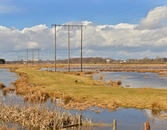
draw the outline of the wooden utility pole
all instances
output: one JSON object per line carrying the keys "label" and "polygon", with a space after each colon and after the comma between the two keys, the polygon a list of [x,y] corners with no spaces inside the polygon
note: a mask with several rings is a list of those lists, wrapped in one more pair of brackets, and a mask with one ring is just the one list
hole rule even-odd
{"label": "wooden utility pole", "polygon": [[29,60],[28,55],[29,50],[32,50],[32,61],[31,63],[33,66],[34,62],[34,51],[38,50],[36,51],[38,51],[38,67],[39,65],[39,60],[40,54],[39,53],[40,49],[30,49],[26,49],[27,55],[27,68],[28,66],[28,58]]}
{"label": "wooden utility pole", "polygon": [[70,25],[68,25],[68,72],[70,72]]}
{"label": "wooden utility pole", "polygon": [[28,66],[28,48],[27,50],[27,68]]}
{"label": "wooden utility pole", "polygon": [[38,68],[39,66],[39,48],[38,50]]}
{"label": "wooden utility pole", "polygon": [[55,45],[54,50],[55,56],[54,61],[55,73],[56,71],[56,27],[59,26],[63,26],[61,25],[51,24],[53,25],[50,25],[55,27]]}
{"label": "wooden utility pole", "polygon": [[32,66],[34,63],[34,49],[32,49]]}
{"label": "wooden utility pole", "polygon": [[82,71],[82,37],[83,39],[82,35],[83,27],[82,29],[83,25],[81,25],[81,73]]}
{"label": "wooden utility pole", "polygon": [[55,68],[55,73],[56,71],[56,24],[55,27],[55,62],[54,60]]}

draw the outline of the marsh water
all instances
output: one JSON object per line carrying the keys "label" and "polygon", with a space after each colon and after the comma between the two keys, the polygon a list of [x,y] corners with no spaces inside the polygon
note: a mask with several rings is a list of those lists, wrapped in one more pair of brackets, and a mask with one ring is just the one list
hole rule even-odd
{"label": "marsh water", "polygon": [[100,75],[104,75],[103,78],[104,81],[109,82],[111,80],[112,80],[116,81],[121,80],[122,84],[121,86],[126,87],[128,85],[130,86],[128,87],[135,88],[143,88],[147,87],[156,88],[161,88],[166,89],[167,87],[167,77],[159,77],[157,73],[145,73],[129,72],[101,72],[97,74],[94,74],[93,78],[96,80],[98,80],[100,76]]}
{"label": "marsh water", "polygon": [[[151,124],[151,130],[162,130],[167,128],[167,121],[163,119],[162,118],[161,116],[167,113],[162,111],[157,115],[153,115],[151,110],[142,110],[131,108],[126,109],[124,108],[119,108],[115,111],[109,111],[106,109],[95,108],[100,110],[102,112],[98,113],[97,113],[91,110],[92,109],[88,109],[85,111],[81,111],[71,110],[71,113],[74,114],[78,113],[83,115],[84,120],[86,117],[89,121],[91,118],[93,122],[98,123],[102,122],[103,123],[112,124],[114,118],[115,119],[117,120],[117,129],[120,130],[143,130],[143,123],[149,120]],[[159,80],[160,85],[159,86],[163,88],[166,86],[160,83],[163,82],[167,83],[166,82],[166,78],[159,78],[156,74],[148,73],[143,74],[141,73],[128,73],[120,72],[114,73],[116,72],[109,73],[111,72],[104,72],[106,73],[102,73],[95,75],[94,74],[94,78],[99,78],[99,75],[104,74],[103,80],[109,81],[110,79],[117,80],[121,77],[123,85],[130,84],[130,86],[134,86],[131,83],[136,82],[133,84],[141,84],[139,85],[141,88],[142,86],[142,82],[145,82],[142,80],[149,80],[151,81],[144,81],[149,83],[152,81],[152,84],[146,84],[152,87],[154,83],[153,80]],[[6,86],[10,86],[10,83],[14,81],[18,78],[20,77],[15,74],[16,73],[11,72],[7,69],[0,69],[0,82],[3,82]],[[13,104],[19,103],[19,102],[23,101],[23,98],[13,93],[12,96],[12,100]],[[110,130],[113,128],[109,127],[103,127],[100,129],[105,130]],[[4,98],[9,100],[11,96],[11,94],[6,94],[8,95]],[[50,100],[48,100],[46,104],[50,104]],[[147,75],[147,79],[143,78],[146,74]],[[133,87],[138,87],[137,85]]]}

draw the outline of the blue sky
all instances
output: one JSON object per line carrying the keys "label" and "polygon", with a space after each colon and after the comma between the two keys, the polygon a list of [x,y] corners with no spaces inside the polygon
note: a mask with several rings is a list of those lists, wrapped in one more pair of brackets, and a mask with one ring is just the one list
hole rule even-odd
{"label": "blue sky", "polygon": [[[49,59],[53,59],[54,31],[51,27],[51,24],[76,24],[81,23],[87,26],[84,32],[84,57],[90,56],[94,57],[99,56],[108,57],[118,59],[136,58],[136,54],[139,58],[148,57],[157,57],[155,56],[167,57],[167,51],[162,48],[167,47],[166,38],[163,34],[166,34],[167,18],[167,0],[92,0],[30,0],[26,1],[20,0],[0,0],[0,53],[1,57],[11,60],[17,58],[19,54],[24,56],[24,53],[17,53],[27,49],[41,48],[41,56],[44,60]],[[62,29],[58,29],[58,57],[62,59],[66,58],[66,39],[67,31],[59,31]],[[71,48],[78,51],[71,51],[71,57],[77,57],[79,50],[79,33],[77,29],[71,32]],[[144,36],[148,36],[145,39]]]}
{"label": "blue sky", "polygon": [[[134,23],[138,23],[142,17],[146,16],[149,11],[154,8],[158,6],[165,5],[167,4],[167,1],[163,0],[114,0],[116,1],[110,0],[69,0],[71,1],[65,0],[30,0],[26,1],[20,0],[0,0],[0,4],[1,9],[0,14],[0,24],[7,27],[14,27],[20,29],[22,29],[26,27],[31,27],[40,24],[45,24],[49,27],[50,27],[52,23],[62,24],[71,21],[77,22],[78,21],[91,21],[95,23],[96,24],[116,24],[121,22]],[[1,8],[3,7],[6,9],[2,10]]]}

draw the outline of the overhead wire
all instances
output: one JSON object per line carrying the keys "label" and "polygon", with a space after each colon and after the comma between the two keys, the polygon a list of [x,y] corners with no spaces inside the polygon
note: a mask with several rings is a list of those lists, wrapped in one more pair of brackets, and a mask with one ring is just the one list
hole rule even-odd
{"label": "overhead wire", "polygon": [[134,7],[123,10],[119,11],[115,13],[113,13],[103,16],[100,17],[93,20],[101,19],[105,17],[106,17],[117,14],[131,10],[136,8],[141,7],[148,4],[152,3],[156,1],[159,1],[157,0],[154,0],[150,1],[146,3],[136,6],[134,6]]}
{"label": "overhead wire", "polygon": [[[116,19],[116,20],[113,21],[118,22],[122,19],[125,21],[125,20],[129,20],[131,18],[136,19],[140,18],[141,20],[141,17],[137,17],[143,14],[145,14],[145,12],[141,13],[135,14],[132,15],[132,14],[128,16],[125,16],[125,15]],[[161,14],[166,12],[167,11],[160,11],[152,14],[155,15],[148,18],[152,18],[160,16],[167,15],[167,13],[165,14]],[[148,15],[148,13],[147,13],[145,19]],[[160,15],[159,16],[159,14],[160,14]],[[144,18],[144,17],[143,16],[143,18]]]}
{"label": "overhead wire", "polygon": [[[114,19],[114,22],[118,22],[117,21],[119,22],[122,18],[124,22],[125,21],[128,20],[128,22],[130,17],[131,17],[133,18],[132,23],[136,21],[137,19],[141,19],[141,17],[136,17],[137,16],[143,15],[141,16],[146,15],[147,18],[148,14],[148,10],[143,10],[142,8],[142,11],[143,13],[140,12],[140,13],[133,11],[132,13],[125,15],[124,15],[120,17],[117,16],[117,19]],[[150,1],[146,3],[133,7],[125,10],[119,11],[118,12],[107,15],[108,16],[117,14],[123,12],[127,12],[125,11],[131,10],[135,8],[136,8],[152,3],[157,1],[159,0],[153,0],[151,1]],[[117,6],[114,8],[109,9],[101,12],[94,15],[92,16],[96,16],[98,15],[106,12],[110,10],[112,10],[119,7],[123,6],[127,4],[129,4],[133,1],[128,1],[128,2],[123,4],[119,6]],[[162,14],[160,15],[158,15],[150,17],[148,18],[153,18],[164,15]],[[103,16],[103,17],[97,18],[94,20],[100,19],[104,20],[105,19],[103,18],[107,16]],[[155,14],[162,13],[166,11],[158,11],[160,12],[156,12]],[[133,17],[134,15],[135,17]]]}
{"label": "overhead wire", "polygon": [[118,8],[129,4],[137,0],[131,0],[127,2],[122,4],[108,9],[100,12],[96,14],[90,16],[85,19],[91,18],[95,16],[99,15],[112,10]]}

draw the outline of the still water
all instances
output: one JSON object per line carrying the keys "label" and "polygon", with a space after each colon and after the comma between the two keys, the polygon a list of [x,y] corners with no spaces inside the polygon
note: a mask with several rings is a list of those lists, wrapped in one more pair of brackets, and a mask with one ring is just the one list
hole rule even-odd
{"label": "still water", "polygon": [[11,86],[11,84],[10,83],[18,79],[19,75],[18,77],[15,73],[10,72],[9,69],[0,69],[0,82],[2,82],[7,86]]}
{"label": "still water", "polygon": [[[95,108],[98,109],[102,112],[98,114],[93,111],[90,110],[92,109],[89,109],[85,111],[81,111],[71,110],[71,113],[74,114],[79,113],[77,114],[82,114],[84,119],[86,119],[86,117],[89,121],[91,118],[93,122],[98,123],[100,122],[110,124],[114,121],[112,120],[115,119],[117,120],[117,129],[120,130],[143,130],[143,123],[149,120],[151,124],[151,130],[162,130],[167,128],[167,121],[162,118],[161,116],[167,113],[165,112],[161,111],[159,115],[157,115],[153,116],[151,110],[142,110],[130,108],[127,109],[123,108],[119,108],[115,111],[109,111],[105,109]],[[132,80],[134,80],[136,85],[141,79],[144,80],[146,79],[142,77],[146,75],[150,78],[147,78],[147,80],[150,80],[148,83],[156,79],[157,78],[156,74],[148,73],[143,74],[139,73],[140,76],[139,76],[135,73],[122,73],[124,72],[111,73],[105,72],[104,75],[104,80],[108,81],[111,79],[115,80],[122,79],[123,85],[129,83],[127,84],[133,83],[129,81]],[[7,86],[9,86],[11,81],[12,82],[14,81],[18,78],[20,78],[14,73],[8,71],[10,70],[6,69],[0,69],[0,82],[2,82]],[[12,97],[12,101],[15,102],[14,104],[18,103],[23,100],[22,97],[20,97],[14,94],[13,92]],[[101,130],[110,130],[113,128],[109,127],[102,127]],[[8,95],[4,98],[8,99],[11,95],[7,94]],[[95,75],[94,78],[98,78],[99,75]],[[47,102],[47,104],[51,104],[49,99]],[[165,78],[159,79],[162,80],[166,80]],[[139,77],[141,78],[137,80],[137,77]],[[124,83],[125,80],[127,80],[128,81]],[[162,84],[160,84],[161,86],[162,88]],[[123,77],[125,78],[120,78]],[[136,87],[138,86],[133,86]]]}
{"label": "still water", "polygon": [[99,80],[99,77],[102,75],[104,75],[103,78],[104,81],[109,82],[111,80],[116,81],[120,80],[122,81],[122,85],[120,86],[126,87],[126,85],[128,85],[132,88],[142,88],[146,87],[157,88],[167,88],[167,77],[160,77],[155,73],[145,73],[129,72],[103,72],[96,74],[92,77],[96,80]]}

